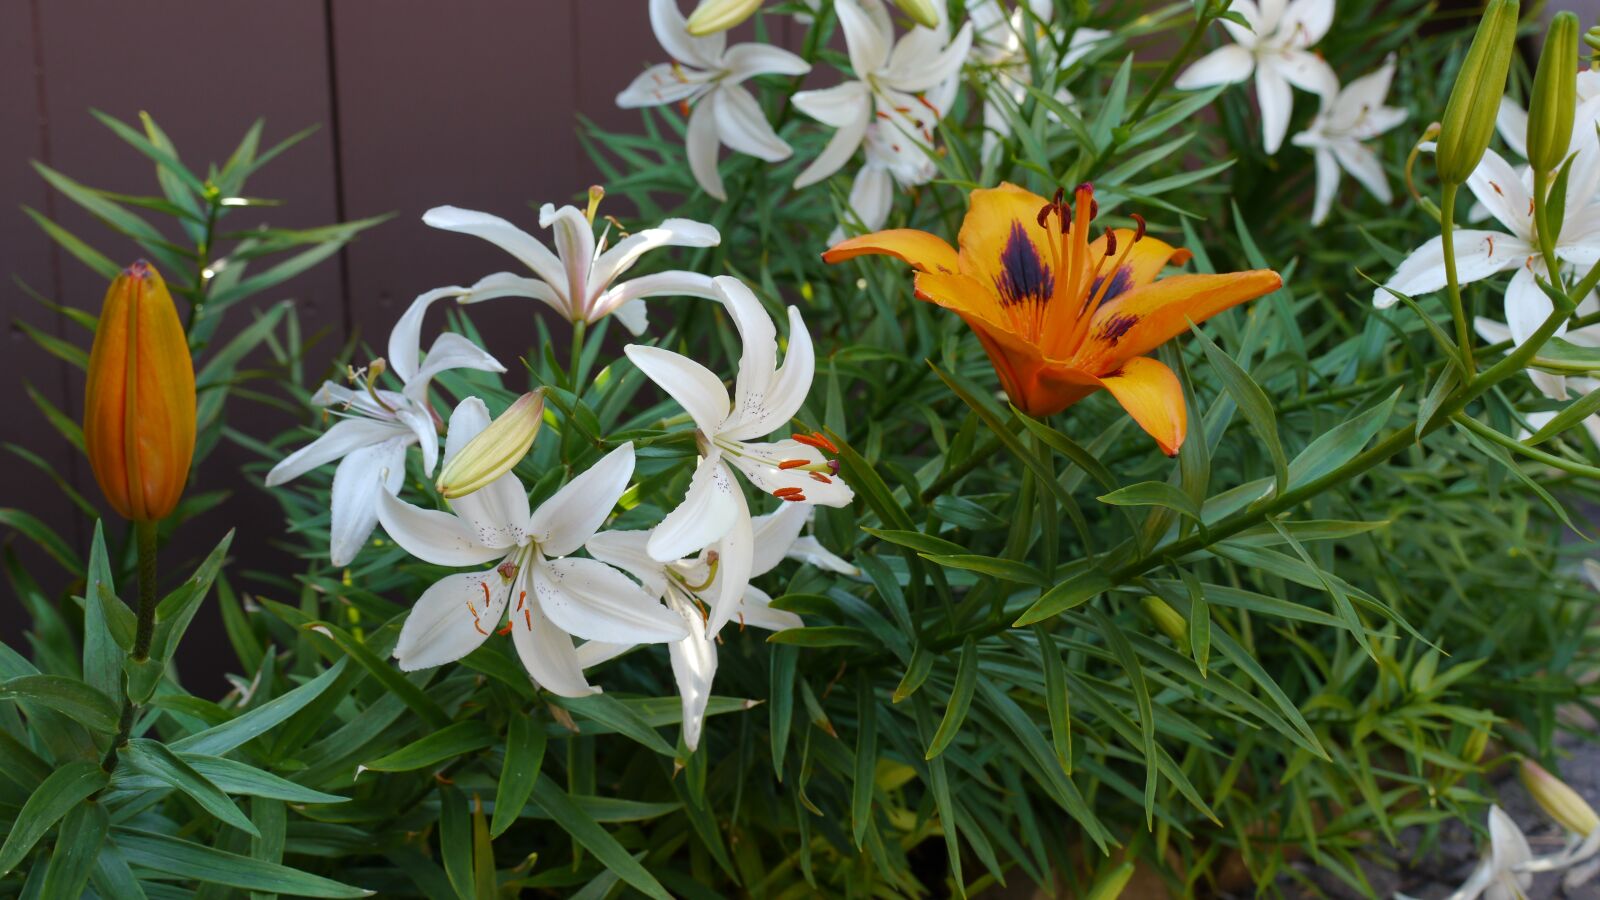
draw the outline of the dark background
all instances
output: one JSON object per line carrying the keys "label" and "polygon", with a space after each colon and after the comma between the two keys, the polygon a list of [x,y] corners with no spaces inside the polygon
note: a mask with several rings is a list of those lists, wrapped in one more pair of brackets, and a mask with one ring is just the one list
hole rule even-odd
{"label": "dark background", "polygon": [[[93,107],[135,125],[142,109],[163,126],[192,170],[224,160],[256,117],[266,118],[263,148],[313,124],[319,131],[256,174],[246,193],[286,201],[260,218],[278,227],[308,227],[393,212],[395,218],[364,233],[339,256],[245,304],[259,308],[292,297],[306,334],[326,330],[310,355],[309,380],[352,338],[382,346],[394,318],[418,292],[518,266],[484,241],[427,228],[419,219],[425,209],[445,203],[497,213],[537,233],[535,202],[567,202],[599,177],[576,139],[579,115],[613,129],[638,130],[639,113],[615,108],[614,97],[647,64],[668,59],[650,31],[645,0],[276,0],[270,3],[202,3],[191,0],[0,0],[0,319],[6,330],[0,361],[0,439],[40,454],[90,501],[101,502],[86,461],[54,431],[25,393],[29,385],[73,418],[81,414],[82,373],[40,349],[15,324],[19,320],[88,349],[89,333],[26,296],[14,279],[65,305],[98,311],[106,284],[47,238],[20,209],[33,206],[121,263],[138,251],[45,184],[28,163],[35,159],[89,186],[136,194],[158,194],[153,165],[88,114]],[[268,546],[284,529],[279,506],[239,470],[253,455],[224,441],[197,473],[195,489],[231,489],[225,505],[184,530],[193,543],[174,555],[201,556],[229,525],[238,527],[230,572],[293,564]],[[93,524],[40,471],[0,449],[0,505],[36,514],[86,557]],[[192,691],[214,696],[226,690],[220,675],[232,661],[215,608],[204,607],[178,657]],[[492,353],[511,363],[532,344],[532,301],[503,300],[474,312]],[[69,583],[67,572],[9,528],[0,534],[51,596]],[[0,586],[0,640],[26,653],[27,618],[8,588]],[[235,400],[229,424],[266,437],[291,424]],[[785,16],[766,17],[779,39],[796,43],[802,30]],[[235,307],[224,333],[249,323],[249,310]]]}

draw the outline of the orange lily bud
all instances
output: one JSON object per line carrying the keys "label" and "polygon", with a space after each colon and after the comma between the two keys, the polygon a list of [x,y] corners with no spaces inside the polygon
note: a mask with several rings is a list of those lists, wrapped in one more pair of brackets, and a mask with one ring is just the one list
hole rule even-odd
{"label": "orange lily bud", "polygon": [[165,283],[152,265],[139,260],[115,279],[106,294],[88,363],[84,416],[85,448],[98,483],[111,506],[124,517],[136,521],[156,521],[168,515],[179,501],[186,483],[196,441],[196,395],[194,371],[186,336]]}

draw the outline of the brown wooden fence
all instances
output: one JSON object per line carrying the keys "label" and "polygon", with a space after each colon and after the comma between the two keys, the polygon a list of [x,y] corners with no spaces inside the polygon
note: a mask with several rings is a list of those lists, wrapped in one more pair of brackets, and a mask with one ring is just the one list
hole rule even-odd
{"label": "brown wooden fence", "polygon": [[[38,160],[87,184],[132,193],[156,193],[151,165],[88,115],[91,107],[132,122],[142,109],[152,113],[191,164],[224,159],[252,120],[265,116],[268,141],[317,124],[321,130],[258,175],[249,193],[287,201],[272,213],[272,224],[299,228],[394,211],[397,218],[366,233],[335,260],[286,284],[262,301],[293,298],[308,332],[328,329],[321,360],[354,334],[381,343],[393,318],[416,293],[506,268],[509,260],[484,242],[431,230],[419,222],[422,211],[443,202],[491,211],[534,226],[531,202],[563,200],[581,192],[595,177],[574,134],[580,113],[608,127],[632,127],[638,113],[615,109],[612,98],[646,63],[664,58],[649,29],[645,0],[274,0],[270,2],[206,2],[202,0],[0,0],[0,201],[0,317],[7,329],[0,367],[2,438],[50,459],[60,477],[95,502],[97,493],[85,463],[48,426],[25,392],[31,389],[75,416],[82,402],[80,373],[42,351],[13,323],[19,320],[87,347],[88,333],[29,299],[11,276],[68,305],[96,310],[105,284],[50,242],[20,209],[37,208],[117,258],[137,252],[43,184],[28,162]],[[256,550],[283,531],[276,505],[236,475],[249,454],[224,445],[201,473],[202,488],[229,487],[236,494],[215,522],[239,525],[245,564],[275,564]],[[0,450],[0,507],[26,508],[84,549],[92,525],[42,473]],[[529,345],[525,306],[485,306],[489,321],[520,321],[493,350],[512,360]],[[23,627],[7,615],[0,636],[16,646]],[[196,527],[195,542],[216,539],[207,529]],[[35,558],[9,531],[0,537]]]}

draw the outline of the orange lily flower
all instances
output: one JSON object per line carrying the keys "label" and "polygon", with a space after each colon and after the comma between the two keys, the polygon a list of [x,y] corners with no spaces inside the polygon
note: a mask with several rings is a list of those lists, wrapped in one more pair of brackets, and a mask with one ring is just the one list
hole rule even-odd
{"label": "orange lily flower", "polygon": [[1278,289],[1282,283],[1279,274],[1268,269],[1216,275],[1186,274],[1159,278],[1166,265],[1186,262],[1192,254],[1146,235],[1143,220],[1136,215],[1137,229],[1115,229],[1089,241],[1090,224],[1097,211],[1091,184],[1079,185],[1069,206],[1059,191],[1052,201],[1009,183],[996,188],[974,190],[958,237],[959,251],[934,234],[908,229],[884,230],[840,242],[822,255],[830,263],[870,254],[891,255],[916,268],[915,296],[957,312],[977,334],[1013,404],[1031,416],[1055,414],[1104,387],[1169,456],[1176,455],[1186,435],[1186,413],[1181,386],[1171,368],[1145,354],[1210,316]]}
{"label": "orange lily flower", "polygon": [[88,363],[83,427],[85,448],[94,474],[109,504],[123,517],[138,522],[154,522],[170,513],[183,494],[196,441],[196,389],[192,361],[185,333],[167,288],[155,268],[140,260],[119,274],[106,293]]}

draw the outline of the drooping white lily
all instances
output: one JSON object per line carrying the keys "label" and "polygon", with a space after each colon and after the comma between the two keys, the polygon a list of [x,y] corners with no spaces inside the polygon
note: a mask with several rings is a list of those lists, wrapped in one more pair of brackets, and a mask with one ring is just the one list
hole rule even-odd
{"label": "drooping white lily", "polygon": [[811,67],[797,55],[777,47],[752,42],[728,47],[725,33],[718,32],[699,37],[691,35],[675,0],[651,0],[649,8],[652,28],[659,43],[675,61],[651,66],[618,95],[616,102],[623,109],[687,103],[686,151],[691,173],[706,192],[719,200],[727,200],[717,162],[719,145],[770,162],[785,160],[793,150],[776,134],[754,97],[741,84],[756,75],[803,75]]}
{"label": "drooping white lily", "polygon": [[1287,0],[1234,0],[1229,11],[1239,13],[1249,25],[1242,25],[1225,19],[1220,21],[1235,42],[1218,48],[1189,66],[1175,81],[1175,87],[1186,90],[1240,82],[1254,74],[1266,153],[1275,155],[1286,136],[1293,104],[1291,85],[1326,98],[1338,91],[1338,80],[1330,65],[1308,49],[1321,40],[1332,24],[1335,0]]}
{"label": "drooping white lily", "polygon": [[[527,493],[515,474],[508,472],[475,493],[448,501],[451,512],[419,508],[386,493],[380,498],[379,517],[388,535],[411,555],[440,566],[465,567],[500,561],[490,570],[447,575],[424,591],[404,623],[394,654],[402,670],[411,671],[455,661],[480,646],[505,617],[520,659],[535,684],[562,696],[580,696],[598,691],[585,680],[571,637],[610,642],[651,643],[682,639],[687,632],[680,618],[619,572],[596,560],[569,557],[594,535],[628,485],[635,461],[631,442],[616,449],[567,484],[530,514]],[[447,459],[490,424],[488,410],[478,398],[467,398],[453,412],[446,440]]]}
{"label": "drooping white lily", "polygon": [[830,245],[843,240],[851,233],[866,233],[884,228],[892,209],[895,187],[911,188],[926,184],[937,175],[938,169],[922,139],[908,139],[907,134],[931,134],[936,124],[927,110],[918,108],[908,114],[896,113],[889,119],[869,123],[864,141],[864,161],[854,176],[848,198],[850,217],[847,221],[854,227],[847,233],[845,221],[835,227],[828,239]]}
{"label": "drooping white lily", "polygon": [[[595,558],[623,570],[637,578],[649,594],[660,597],[686,621],[690,635],[668,647],[681,698],[684,742],[691,752],[697,748],[717,666],[716,640],[706,635],[704,607],[722,592],[721,546],[710,547],[693,558],[661,563],[648,553],[651,531],[606,531],[593,536],[584,546]],[[748,577],[761,576],[776,567],[785,557],[796,558],[836,572],[854,575],[856,568],[820,546],[802,546],[802,540],[815,544],[815,539],[798,537],[810,510],[810,504],[796,503],[782,505],[775,513],[753,518],[753,555]],[[761,589],[747,584],[733,614],[740,625],[778,631],[804,625],[796,614],[770,608],[771,597]],[[589,642],[577,649],[585,667],[593,666],[631,649],[632,645]]]}
{"label": "drooping white lily", "polygon": [[1388,131],[1403,122],[1407,114],[1406,110],[1383,105],[1396,67],[1392,53],[1379,69],[1354,81],[1323,100],[1323,106],[1306,130],[1295,135],[1291,143],[1313,151],[1316,170],[1316,186],[1312,225],[1319,225],[1326,219],[1339,186],[1341,167],[1384,204],[1392,202],[1392,193],[1381,163],[1375,153],[1363,143]]}
{"label": "drooping white lily", "polygon": [[723,275],[713,280],[744,344],[732,400],[719,377],[696,361],[661,348],[631,344],[624,349],[631,361],[688,412],[697,427],[696,439],[701,456],[684,500],[655,527],[649,542],[649,555],[661,562],[677,561],[721,540],[722,587],[708,616],[707,633],[711,637],[732,618],[748,581],[753,551],[752,522],[746,499],[732,472],[737,468],[754,487],[789,502],[844,506],[854,497],[850,488],[838,477],[817,446],[828,446],[821,436],[797,436],[769,443],[756,441],[783,426],[796,414],[810,389],[815,363],[811,341],[797,307],[789,307],[789,343],[782,367],[777,364],[776,328],[753,293],[738,279]]}
{"label": "drooping white lily", "polygon": [[797,92],[792,99],[797,109],[837,130],[820,155],[796,178],[795,188],[803,188],[837,173],[861,146],[874,119],[892,124],[909,141],[918,141],[931,151],[933,129],[913,111],[920,107],[929,110],[934,125],[947,113],[953,86],[972,43],[972,25],[967,22],[951,41],[945,22],[937,28],[915,27],[895,42],[889,12],[880,0],[835,0],[836,8],[855,78],[830,88]]}
{"label": "drooping white lily", "polygon": [[[1012,4],[1009,13],[999,0],[978,0],[967,4],[968,15],[975,31],[969,59],[987,76],[982,117],[984,128],[981,156],[987,160],[1002,137],[1010,132],[1008,105],[991,92],[1003,92],[1012,107],[1021,105],[1027,98],[1033,72],[1027,56],[1028,43],[1023,38],[1031,30],[1037,35],[1033,45],[1041,52],[1050,50],[1051,44],[1044,27],[1054,18],[1054,0],[1029,0]],[[1056,59],[1046,57],[1043,71],[1067,72],[1113,33],[1099,29],[1078,27],[1073,30],[1067,49]],[[1067,106],[1075,104],[1075,96],[1062,83],[1055,92],[1055,99]]]}
{"label": "drooping white lily", "polygon": [[[345,566],[352,562],[376,525],[379,494],[397,492],[405,476],[405,448],[416,443],[422,452],[424,472],[431,475],[438,458],[438,420],[428,401],[430,380],[443,371],[463,368],[502,374],[506,369],[485,351],[460,334],[448,332],[438,335],[424,359],[420,357],[420,328],[428,307],[440,297],[470,294],[472,289],[446,288],[418,296],[390,331],[387,362],[379,360],[362,372],[352,372],[353,389],[327,380],[310,400],[315,405],[345,414],[321,436],[283,459],[268,472],[265,484],[273,488],[334,460],[340,460],[332,482],[329,554],[333,566]],[[378,388],[375,383],[384,370],[392,372],[404,385],[400,393]]]}
{"label": "drooping white lily", "polygon": [[505,250],[529,268],[533,278],[505,272],[485,276],[458,300],[464,304],[497,297],[525,297],[543,301],[569,321],[593,323],[613,313],[632,334],[641,334],[647,325],[644,298],[683,294],[702,295],[709,289],[707,276],[685,271],[662,271],[619,283],[620,278],[648,251],[667,246],[696,247],[717,246],[721,237],[715,227],[687,219],[669,218],[657,226],[624,237],[607,250],[610,224],[596,237],[591,219],[600,195],[595,191],[588,212],[569,205],[558,208],[546,203],[540,209],[540,227],[553,229],[555,253],[541,241],[496,215],[449,206],[435,207],[424,214],[423,221],[432,227],[479,237]]}
{"label": "drooping white lily", "polygon": [[[1563,376],[1531,368],[1524,370],[1541,393],[1553,400],[1566,400],[1575,393],[1580,397],[1600,388],[1600,379],[1574,376]],[[1512,332],[1506,324],[1483,317],[1476,317],[1473,330],[1485,341],[1496,343],[1513,340]],[[1600,348],[1600,324],[1566,331],[1563,339],[1578,346]],[[1531,429],[1540,429],[1555,417],[1555,411],[1542,411],[1523,414]],[[1592,293],[1575,311],[1578,316],[1600,312],[1600,301]],[[1595,441],[1600,445],[1600,413],[1586,418],[1583,423]]]}
{"label": "drooping white lily", "polygon": [[[1459,283],[1478,281],[1509,269],[1516,269],[1505,292],[1505,312],[1512,339],[1520,346],[1552,312],[1551,301],[1537,285],[1536,278],[1550,278],[1542,253],[1534,220],[1531,183],[1491,149],[1467,181],[1469,189],[1507,231],[1457,229],[1454,236]],[[1585,155],[1600,161],[1600,144],[1595,152],[1579,153],[1568,183],[1564,220],[1554,248],[1559,261],[1585,269],[1600,260],[1600,205],[1593,202],[1600,179],[1600,166],[1595,166],[1593,175],[1578,168]],[[1442,239],[1436,236],[1412,252],[1374,296],[1374,305],[1383,309],[1398,301],[1385,287],[1412,297],[1442,289],[1446,284]]]}

